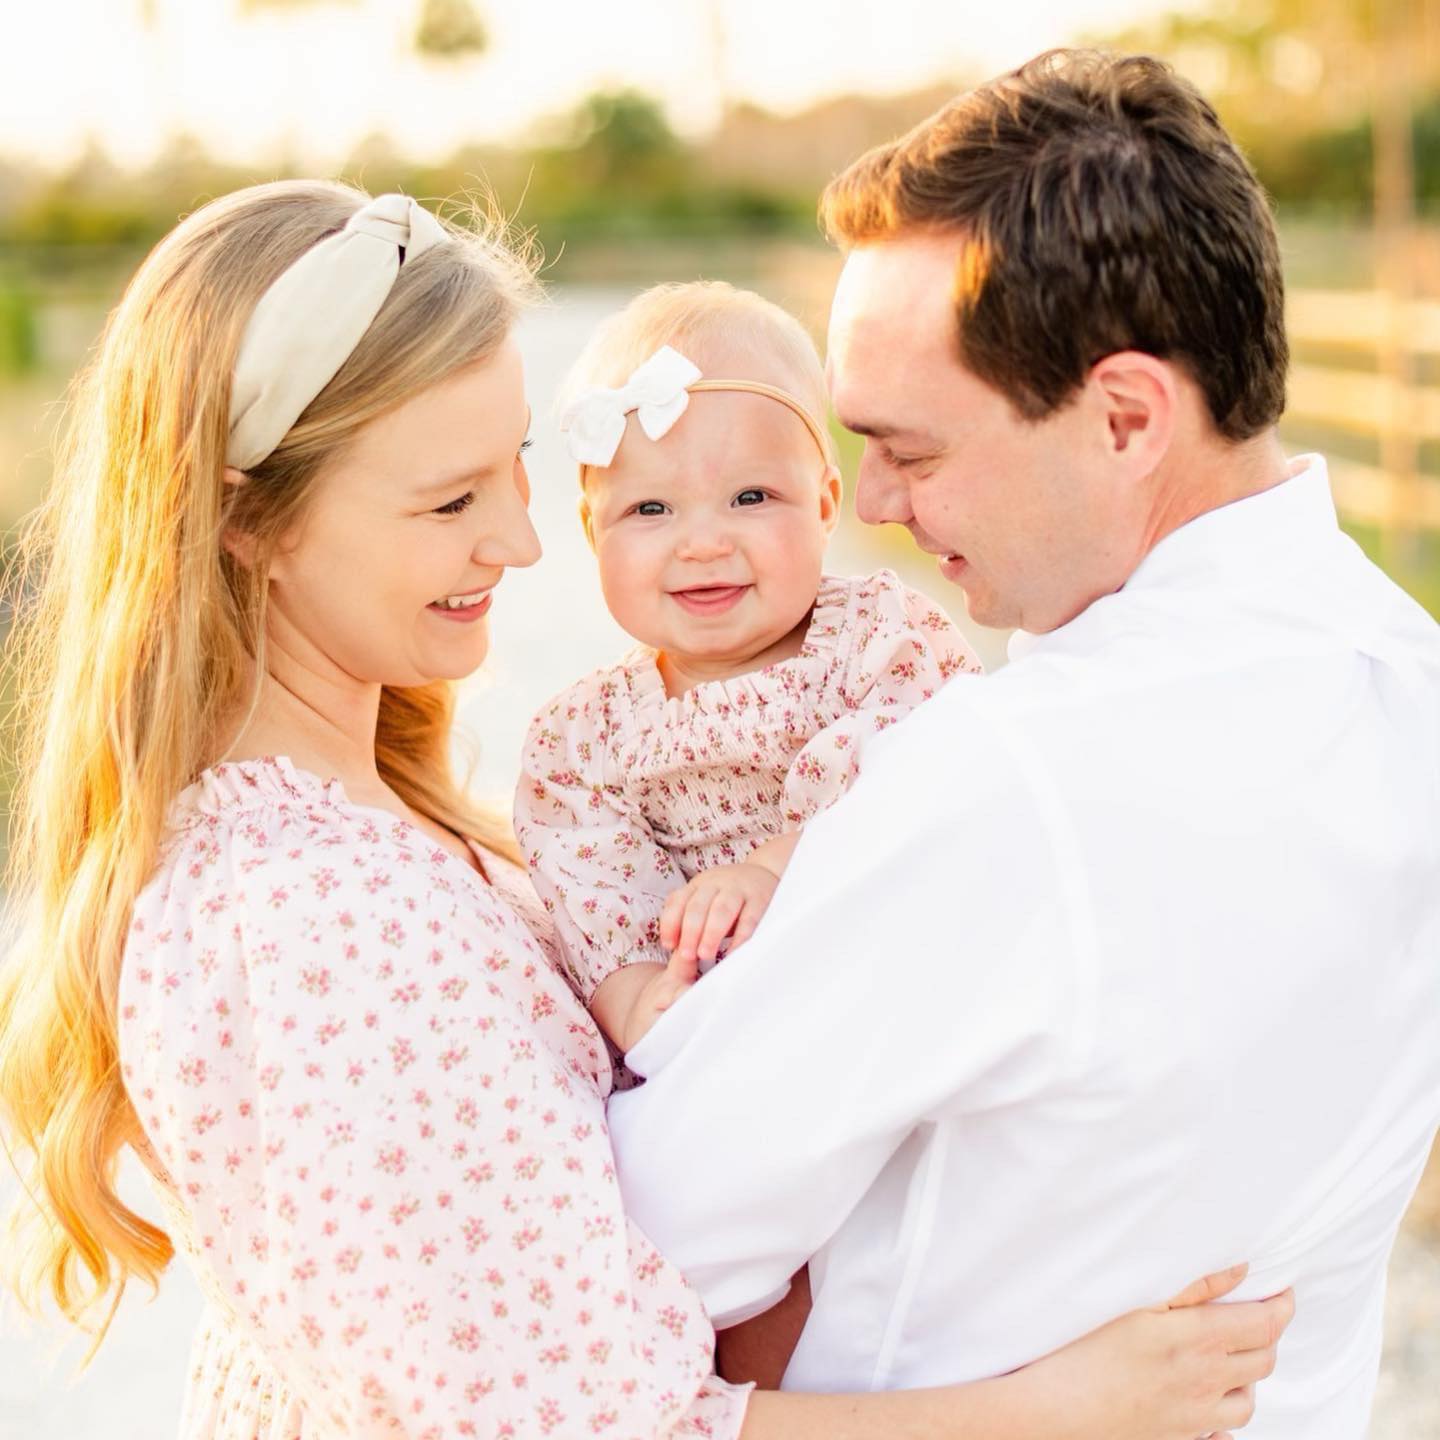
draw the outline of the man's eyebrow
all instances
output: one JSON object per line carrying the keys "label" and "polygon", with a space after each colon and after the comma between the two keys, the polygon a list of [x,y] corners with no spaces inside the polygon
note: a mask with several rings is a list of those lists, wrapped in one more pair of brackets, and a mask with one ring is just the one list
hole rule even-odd
{"label": "man's eyebrow", "polygon": [[839,416],[842,426],[853,433],[877,440],[889,440],[902,436],[907,439],[926,445],[938,445],[938,440],[924,431],[896,425],[890,425]]}

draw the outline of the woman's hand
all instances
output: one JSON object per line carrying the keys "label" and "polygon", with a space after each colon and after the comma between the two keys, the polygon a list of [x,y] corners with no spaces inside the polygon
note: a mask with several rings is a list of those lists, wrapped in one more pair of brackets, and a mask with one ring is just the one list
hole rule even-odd
{"label": "woman's hand", "polygon": [[1052,1414],[1041,1431],[1057,1440],[1188,1440],[1214,1435],[1215,1440],[1233,1440],[1230,1432],[1247,1424],[1255,1411],[1255,1384],[1273,1372],[1279,1340],[1294,1314],[1293,1291],[1263,1301],[1215,1305],[1203,1303],[1230,1293],[1242,1280],[1248,1267],[1243,1266],[1199,1280],[1167,1304],[1129,1313],[1001,1381],[1024,1389],[1027,1414],[1041,1395]]}

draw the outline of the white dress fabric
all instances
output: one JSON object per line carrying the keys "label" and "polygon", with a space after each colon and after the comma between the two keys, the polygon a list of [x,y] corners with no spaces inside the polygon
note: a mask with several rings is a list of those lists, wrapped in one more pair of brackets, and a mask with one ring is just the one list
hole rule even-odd
{"label": "white dress fabric", "polygon": [[612,1134],[629,1211],[693,1280],[720,1324],[766,1306],[810,1257],[814,1309],[786,1378],[787,1389],[915,1387],[1005,1373],[1137,1305],[1159,1302],[1197,1275],[1248,1259],[1247,1299],[1295,1285],[1298,1308],[1246,1440],[1361,1440],[1378,1366],[1387,1257],[1440,1119],[1440,629],[1338,530],[1323,461],[1311,456],[1294,479],[1198,518],[1161,541],[1126,585],[1050,635],[1016,637],[1010,666],[987,678],[958,677],[900,728],[871,742],[854,789],[809,826],[755,938],[664,1015],[626,1060],[648,1083],[611,1101]]}
{"label": "white dress fabric", "polygon": [[120,1046],[125,1083],[141,1121],[173,1234],[208,1302],[192,1358],[181,1440],[398,1440],[601,1435],[626,1440],[738,1435],[747,1393],[711,1375],[712,1331],[694,1291],[623,1215],[604,1120],[610,1064],[597,1032],[556,969],[543,914],[520,873],[487,856],[491,884],[412,824],[347,800],[340,785],[298,770],[283,757],[218,765],[179,797],[156,874],[136,903],[120,981]]}

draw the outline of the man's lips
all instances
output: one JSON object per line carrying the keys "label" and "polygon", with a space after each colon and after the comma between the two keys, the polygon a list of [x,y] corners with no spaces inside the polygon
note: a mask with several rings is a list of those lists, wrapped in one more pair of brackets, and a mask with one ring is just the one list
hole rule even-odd
{"label": "man's lips", "polygon": [[748,585],[722,585],[700,586],[669,592],[672,599],[689,613],[699,615],[713,615],[726,612],[741,600],[752,586]]}

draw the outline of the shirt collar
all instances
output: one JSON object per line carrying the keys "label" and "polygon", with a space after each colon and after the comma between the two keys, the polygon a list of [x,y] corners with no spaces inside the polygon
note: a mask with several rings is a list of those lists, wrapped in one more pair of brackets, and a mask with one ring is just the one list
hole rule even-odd
{"label": "shirt collar", "polygon": [[[1147,554],[1119,592],[1123,595],[1160,587],[1183,586],[1205,581],[1231,583],[1243,575],[1273,577],[1276,571],[1310,556],[1315,546],[1332,540],[1339,528],[1325,460],[1319,453],[1294,457],[1291,477],[1268,489],[1204,513],[1164,537]],[[1048,637],[1018,630],[1010,637],[1008,652],[1011,662],[1030,652]],[[1085,612],[1050,634],[1057,636],[1084,617]]]}

